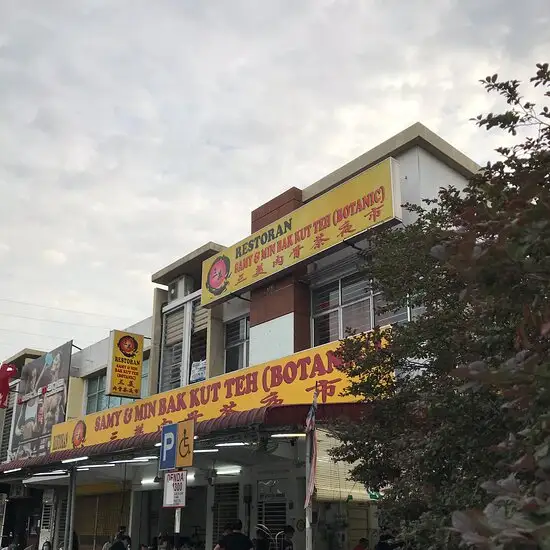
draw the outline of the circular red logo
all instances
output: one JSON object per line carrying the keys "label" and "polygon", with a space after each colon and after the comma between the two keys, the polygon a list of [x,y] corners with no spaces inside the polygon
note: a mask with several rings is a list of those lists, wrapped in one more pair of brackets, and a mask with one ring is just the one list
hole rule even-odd
{"label": "circular red logo", "polygon": [[230,259],[226,256],[218,256],[208,271],[206,283],[209,292],[217,296],[224,292],[228,284],[230,275]]}
{"label": "circular red logo", "polygon": [[78,421],[75,426],[72,437],[72,442],[73,448],[77,448],[82,446],[85,440],[86,434],[86,425],[84,421]]}
{"label": "circular red logo", "polygon": [[138,343],[136,339],[128,335],[124,335],[126,336],[121,337],[117,344],[117,346],[123,355],[127,357],[132,357],[136,355],[138,351]]}

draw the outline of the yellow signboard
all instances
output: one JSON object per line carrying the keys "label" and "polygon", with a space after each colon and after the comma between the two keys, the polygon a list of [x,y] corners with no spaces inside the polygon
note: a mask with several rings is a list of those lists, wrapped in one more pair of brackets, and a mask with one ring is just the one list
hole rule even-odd
{"label": "yellow signboard", "polygon": [[123,331],[113,330],[110,334],[109,344],[110,358],[107,370],[107,386],[106,395],[134,398],[139,398],[141,394],[141,382],[143,363],[143,358],[144,336]]}
{"label": "yellow signboard", "polygon": [[189,420],[200,422],[270,405],[311,404],[316,383],[319,394],[319,403],[339,403],[356,401],[354,397],[341,395],[349,385],[349,380],[338,368],[342,362],[334,353],[341,343],[335,342],[303,351],[290,356],[149,397],[127,405],[99,412],[52,426],[51,452],[80,447],[84,447],[162,430],[162,425]]}
{"label": "yellow signboard", "polygon": [[194,432],[195,420],[192,419],[179,422],[177,427],[178,435],[177,439],[178,443],[176,451],[176,468],[182,468],[191,467],[193,464],[194,440]]}
{"label": "yellow signboard", "polygon": [[305,260],[325,252],[349,239],[353,239],[362,233],[379,225],[401,217],[400,189],[396,160],[389,158],[308,203],[236,244],[203,262],[202,271],[203,275],[201,303],[206,306],[228,297]]}

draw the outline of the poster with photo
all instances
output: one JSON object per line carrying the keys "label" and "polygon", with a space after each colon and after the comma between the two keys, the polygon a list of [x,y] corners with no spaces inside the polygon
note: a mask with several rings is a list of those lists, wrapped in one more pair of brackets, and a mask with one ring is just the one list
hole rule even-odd
{"label": "poster with photo", "polygon": [[28,363],[22,368],[21,376],[14,414],[14,421],[12,439],[10,447],[9,460],[15,460],[44,455],[49,453],[50,440],[53,425],[65,421],[67,395],[72,349],[72,340],[39,358]]}

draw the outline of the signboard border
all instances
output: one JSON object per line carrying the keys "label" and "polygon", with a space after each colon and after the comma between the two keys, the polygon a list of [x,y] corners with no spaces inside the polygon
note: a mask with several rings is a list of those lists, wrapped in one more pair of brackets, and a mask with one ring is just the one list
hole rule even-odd
{"label": "signboard border", "polygon": [[[168,509],[181,509],[186,507],[187,500],[188,480],[188,469],[175,469],[177,470],[165,471],[163,479],[163,508]],[[185,497],[184,499],[186,504],[182,505],[165,505],[165,495],[167,483],[166,485],[166,479],[167,475],[171,474],[171,473],[181,472],[185,474]]]}
{"label": "signboard border", "polygon": [[[109,357],[107,365],[105,392],[106,396],[137,400],[141,398],[142,389],[141,385],[142,381],[144,357],[145,337],[144,335],[124,330],[112,329],[109,334]],[[138,344],[141,345],[140,355],[141,353],[140,375],[138,379],[139,383],[139,393],[135,395],[130,395],[120,392],[113,392],[113,373],[114,353],[116,333],[133,337],[139,337]]]}
{"label": "signboard border", "polygon": [[[277,219],[269,225],[273,225],[283,218],[296,213],[302,208],[310,205],[320,198],[334,190],[350,182],[354,179],[384,163],[389,161],[390,183],[392,191],[392,218],[376,223],[346,239],[341,240],[310,256],[304,258],[265,277],[218,297],[213,297],[207,302],[203,302],[202,298],[206,296],[204,291],[201,296],[201,306],[207,308],[213,307],[230,299],[236,295],[240,295],[259,287],[264,286],[282,277],[292,269],[300,266],[309,261],[314,261],[314,258],[320,259],[343,248],[348,244],[352,244],[364,238],[365,233],[376,230],[381,227],[392,227],[402,222],[402,216],[400,166],[397,160],[391,156],[365,168],[345,179],[288,214]],[[201,287],[205,288],[204,279],[208,271],[204,263],[212,261],[221,256],[229,249],[249,240],[255,235],[266,230],[262,228],[219,252],[203,261]]]}

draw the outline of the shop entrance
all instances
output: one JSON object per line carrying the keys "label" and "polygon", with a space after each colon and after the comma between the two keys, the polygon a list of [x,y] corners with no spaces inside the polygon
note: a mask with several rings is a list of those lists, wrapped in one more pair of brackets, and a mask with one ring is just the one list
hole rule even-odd
{"label": "shop entrance", "polygon": [[122,492],[116,493],[96,495],[77,496],[75,502],[74,529],[78,536],[81,550],[100,550],[108,539],[117,533],[119,526],[128,524],[131,492]]}
{"label": "shop entrance", "polygon": [[288,506],[286,486],[287,480],[281,479],[271,479],[267,480],[260,480],[257,484],[257,493],[258,497],[257,506],[257,523],[267,527],[273,539],[282,532],[287,522],[287,510]]}
{"label": "shop entrance", "polygon": [[232,483],[228,484],[219,484],[214,486],[213,535],[214,544],[221,539],[224,529],[227,524],[239,518],[239,500],[240,492],[238,483]]}
{"label": "shop entrance", "polygon": [[[162,503],[163,495],[162,491],[155,490],[153,491],[142,491],[141,496],[141,524],[139,534],[139,539],[136,543],[149,545],[153,543],[153,538],[161,534],[167,535],[172,539],[174,532],[175,509],[163,508]],[[190,542],[196,547],[204,547],[206,532],[207,500],[207,486],[192,486],[187,488],[186,505],[181,512],[180,536],[182,543]]]}

